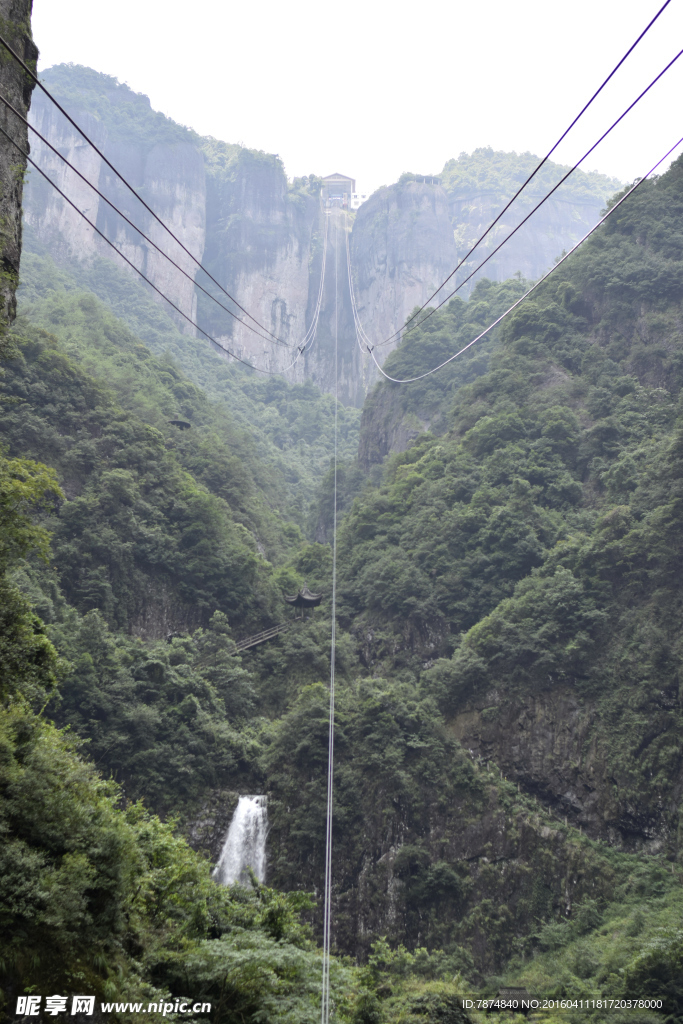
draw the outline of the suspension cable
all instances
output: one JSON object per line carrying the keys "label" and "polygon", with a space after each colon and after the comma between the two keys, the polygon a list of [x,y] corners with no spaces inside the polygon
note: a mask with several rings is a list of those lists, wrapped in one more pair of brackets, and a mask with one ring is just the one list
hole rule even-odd
{"label": "suspension cable", "polygon": [[672,0],[665,0],[665,2],[598,88],[551,148],[495,218],[458,263],[455,268],[424,303],[421,307],[410,316],[404,325],[400,328],[388,339],[380,344],[387,344],[400,334],[429,304],[470,257],[545,164],[573,128],[610,81],[657,20]]}
{"label": "suspension cable", "polygon": [[420,326],[436,312],[458,292],[495,255],[537,211],[587,158],[677,61],[683,54],[683,48],[675,56],[584,154],[565,174],[557,183],[532,209],[498,245],[437,305],[429,309],[421,320],[406,329],[402,329],[384,341],[373,347],[381,347],[393,341],[397,334],[401,332],[404,337]]}
{"label": "suspension cable", "polygon": [[356,339],[362,355],[365,356],[361,342],[365,342],[368,351],[371,347],[370,342],[362,326],[358,312],[355,294],[353,286],[351,267],[350,251],[348,225],[348,215],[345,213],[346,258],[347,256],[347,270],[351,305],[354,322]]}
{"label": "suspension cable", "polygon": [[70,115],[4,38],[0,34],[0,43],[29,76],[36,86],[37,85],[112,171],[151,215],[190,258],[207,276],[244,314],[275,340],[275,335],[254,317],[221,285],[170,229],[111,162]]}
{"label": "suspension cable", "polygon": [[378,370],[387,380],[397,384],[409,384],[423,379],[438,371],[464,353],[484,337],[499,324],[530,295],[546,281],[621,205],[628,197],[632,195],[641,184],[651,176],[654,172],[683,142],[683,136],[671,148],[642,178],[638,179],[635,183],[607,213],[542,277],[534,284],[512,305],[481,333],[457,352],[432,369],[412,378],[404,379],[393,378],[383,370],[382,366],[378,363],[371,346],[367,346]]}
{"label": "suspension cable", "polygon": [[471,279],[516,233],[568,178],[573,172],[611,132],[683,54],[683,48],[678,53],[639,95],[611,126],[603,134],[580,159],[499,244],[456,287],[436,306],[430,309],[424,317],[417,324],[413,324],[405,333],[409,333],[428,319],[468,283]]}
{"label": "suspension cable", "polygon": [[328,242],[328,217],[323,209],[324,223],[323,246],[320,279],[318,293],[313,319],[304,339],[303,344],[304,350],[307,345],[309,351],[317,335],[317,329],[323,296]]}
{"label": "suspension cable", "polygon": [[334,330],[335,374],[334,451],[334,479],[332,589],[330,674],[328,752],[324,895],[323,916],[323,946],[321,1024],[329,1024],[330,1012],[330,965],[331,929],[333,790],[334,774],[335,683],[336,635],[336,574],[337,552],[337,490],[338,422],[338,219],[335,215]]}
{"label": "suspension cable", "polygon": [[155,249],[174,267],[222,309],[241,324],[256,334],[259,338],[272,344],[273,342],[290,347],[290,345],[278,338],[272,339],[259,334],[257,330],[227,307],[217,298],[199,283],[156,243],[146,234],[83,174],[24,117],[4,96],[0,95],[0,101],[40,139],[56,156],[88,186],[114,211],[150,245]]}
{"label": "suspension cable", "polygon": [[1,125],[0,132],[21,154],[26,160],[85,221],[125,262],[129,266],[178,313],[192,326],[198,330],[216,347],[247,367],[267,375],[282,376],[294,366],[304,351],[304,346],[299,348],[297,355],[291,364],[280,371],[271,371],[254,365],[243,359],[209,334],[185,313],[128,258],[111,241],[77,206],[36,163],[29,155],[10,135]]}

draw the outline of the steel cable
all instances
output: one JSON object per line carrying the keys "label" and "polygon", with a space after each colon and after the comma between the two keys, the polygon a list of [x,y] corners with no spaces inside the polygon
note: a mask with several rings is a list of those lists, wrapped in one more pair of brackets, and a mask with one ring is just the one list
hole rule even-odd
{"label": "steel cable", "polygon": [[336,619],[336,574],[337,552],[337,472],[338,450],[338,221],[335,217],[335,300],[334,305],[335,399],[334,426],[334,484],[332,566],[331,637],[327,785],[324,898],[323,909],[323,944],[321,1024],[329,1024],[330,1010],[330,970],[331,924],[332,858],[332,847],[334,759],[335,701]]}
{"label": "steel cable", "polygon": [[189,323],[198,330],[214,345],[237,361],[251,369],[267,375],[282,376],[294,366],[305,349],[300,348],[293,362],[283,370],[273,371],[261,368],[250,363],[239,356],[214,338],[182,310],[159,288],[137,268],[133,262],[120,251],[115,245],[77,206],[38,165],[29,155],[10,135],[1,125],[0,131],[14,147],[18,150],[30,165],[35,168],[52,187],[119,256],[128,265],[156,292],[178,313]]}
{"label": "steel cable", "polygon": [[0,43],[29,76],[92,148],[97,154],[141,204],[190,258],[225,295],[248,317],[259,327],[274,339],[279,341],[274,334],[254,317],[222,286],[178,238],[89,137],[27,65],[0,34]]}
{"label": "steel cable", "polygon": [[481,333],[456,353],[432,369],[412,378],[402,379],[393,378],[383,370],[375,357],[373,347],[367,346],[377,368],[386,379],[397,384],[407,384],[421,380],[442,368],[464,353],[499,324],[533,292],[551,276],[580,246],[589,237],[603,224],[642,183],[650,177],[654,172],[683,142],[683,136],[643,177],[639,179],[603,217],[541,278],[534,284],[512,305]]}
{"label": "steel cable", "polygon": [[488,227],[460,261],[451,273],[423,304],[420,308],[411,315],[403,326],[389,338],[379,344],[387,344],[399,335],[429,304],[469,258],[533,179],[613,77],[657,20],[672,0],[667,0],[662,6],[595,92],[563,133]]}

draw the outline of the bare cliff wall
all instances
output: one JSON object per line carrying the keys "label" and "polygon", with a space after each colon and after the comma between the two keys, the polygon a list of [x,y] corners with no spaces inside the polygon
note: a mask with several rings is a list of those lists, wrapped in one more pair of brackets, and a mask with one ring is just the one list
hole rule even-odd
{"label": "bare cliff wall", "polygon": [[[3,327],[14,318],[16,311],[15,293],[18,282],[22,234],[21,209],[26,162],[15,147],[4,136],[0,136],[0,323]],[[9,44],[31,69],[35,70],[38,52],[31,35],[31,22],[32,0],[0,0],[0,31]],[[33,83],[13,58],[4,49],[0,57],[0,90],[13,106],[25,116],[30,103]],[[24,151],[28,150],[27,130],[4,105],[0,111],[0,125]]]}
{"label": "bare cliff wall", "polygon": [[[241,358],[267,371],[285,373],[289,381],[313,380],[323,391],[335,390],[335,335],[337,339],[339,396],[346,404],[362,404],[364,397],[362,366],[354,333],[346,271],[346,220],[341,210],[323,211],[318,180],[288,183],[281,160],[271,155],[242,150],[230,166],[215,174],[208,168],[206,268],[278,341],[240,313],[241,322],[228,316],[206,296],[200,296],[200,322],[211,335]],[[325,250],[326,258],[319,317],[314,328]],[[207,285],[212,294],[221,296],[216,287]]]}
{"label": "bare cliff wall", "polygon": [[[86,178],[81,181],[56,154],[34,137],[33,152],[41,167],[135,266],[182,311],[173,315],[184,332],[197,333],[182,313],[233,353],[268,373],[284,373],[291,382],[311,379],[324,391],[333,391],[338,378],[341,401],[360,406],[380,376],[365,346],[384,342],[400,329],[414,308],[424,303],[452,271],[460,255],[520,184],[536,157],[483,150],[447,163],[440,186],[416,181],[411,174],[373,194],[354,216],[322,209],[319,177],[288,180],[280,157],[200,136],[152,109],[148,98],[89,68],[61,65],[44,72],[44,81],[65,107],[214,280],[204,274],[42,93],[36,94],[30,115],[31,122]],[[517,272],[535,278],[594,221],[616,183],[602,176],[578,175],[576,183],[549,202],[501,255],[487,265],[485,274],[497,280]],[[135,273],[35,171],[26,190],[25,215],[40,244],[59,260],[86,261],[102,256]],[[314,321],[322,270],[326,218],[328,223],[327,263],[317,332],[300,358],[296,355]],[[526,212],[534,197],[514,206],[482,248],[482,255]],[[356,335],[345,246],[348,231],[352,284],[364,337]],[[91,182],[146,234],[148,241],[127,224],[86,183]],[[540,192],[563,169],[548,164],[531,191]],[[380,365],[396,345],[395,339],[374,349]],[[262,326],[250,321],[221,289],[226,289]],[[227,313],[195,286],[195,282],[229,308]],[[182,269],[174,268],[151,243],[163,249]]]}
{"label": "bare cliff wall", "polygon": [[[458,283],[472,269],[490,256],[481,273],[462,289],[462,294],[467,295],[482,274],[494,281],[502,281],[518,273],[531,281],[540,277],[561,253],[577,242],[599,219],[607,199],[622,187],[619,181],[596,172],[574,171],[558,189],[494,256],[494,251],[568,171],[569,167],[549,161],[531,180],[522,194],[504,214],[458,276]],[[458,259],[462,259],[533,172],[538,163],[538,157],[530,153],[508,153],[482,148],[447,162],[442,173],[442,182],[448,198],[448,207]]]}
{"label": "bare cliff wall", "polygon": [[[410,181],[379,189],[357,212],[352,234],[351,254],[358,315],[373,344],[384,341],[401,328],[414,307],[422,305],[455,267],[456,251],[449,216],[447,195],[441,187]],[[381,361],[396,345],[384,345],[377,354]]]}
{"label": "bare cliff wall", "polygon": [[[206,187],[204,161],[186,128],[151,124],[141,131],[139,125],[151,111],[149,100],[101,75],[105,86],[96,105],[77,90],[60,90],[61,80],[52,83],[49,72],[45,77],[71,115],[190,252],[201,261],[206,235]],[[30,122],[83,175],[84,181],[34,134],[32,151],[38,164],[88,218],[152,283],[167,294],[185,315],[195,320],[197,303],[194,281],[195,264],[44,94],[39,91],[31,107]],[[134,274],[78,212],[68,205],[45,179],[33,172],[27,192],[24,216],[41,240],[57,258],[84,260],[101,255]],[[145,233],[150,243],[129,225],[88,185],[89,181]],[[150,242],[162,248],[186,274],[175,268]],[[194,331],[182,316],[174,314],[183,330]],[[122,133],[119,122],[131,121],[131,131]],[[102,116],[113,109],[117,117]]]}

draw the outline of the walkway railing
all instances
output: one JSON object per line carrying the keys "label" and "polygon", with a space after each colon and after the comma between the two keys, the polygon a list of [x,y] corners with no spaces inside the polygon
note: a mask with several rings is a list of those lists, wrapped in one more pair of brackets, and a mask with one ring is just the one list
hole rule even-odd
{"label": "walkway railing", "polygon": [[236,643],[237,650],[242,651],[251,647],[269,640],[275,637],[289,628],[290,623],[282,623],[278,625],[254,635],[244,638]]}

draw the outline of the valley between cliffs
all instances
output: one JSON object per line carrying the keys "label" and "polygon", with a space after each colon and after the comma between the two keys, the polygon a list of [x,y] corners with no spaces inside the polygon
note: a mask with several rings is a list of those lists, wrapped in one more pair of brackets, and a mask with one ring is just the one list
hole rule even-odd
{"label": "valley between cliffs", "polygon": [[[12,1021],[21,996],[88,989],[101,1007],[145,997],[152,1020],[166,1020],[165,1001],[184,993],[211,1006],[215,1024],[307,1024],[319,1017],[329,738],[332,578],[336,578],[335,717],[331,987],[339,1024],[479,1024],[462,999],[520,989],[549,1000],[591,998],[593,1021],[612,1020],[602,1001],[636,999],[649,1003],[619,1021],[674,1024],[683,1018],[681,612],[683,608],[683,158],[647,183],[556,274],[478,347],[409,389],[374,378],[355,336],[349,289],[340,293],[348,240],[359,315],[367,330],[389,335],[429,296],[533,157],[482,150],[448,162],[438,185],[408,175],[375,193],[353,216],[323,210],[318,176],[288,180],[278,157],[200,136],[153,111],[146,97],[91,69],[61,65],[44,79],[211,274],[289,345],[312,325],[328,222],[327,266],[316,342],[289,379],[263,377],[224,356],[161,305],[41,183],[28,179],[18,316],[13,315],[21,239],[19,177],[4,195],[6,280],[0,417],[0,908],[2,1020]],[[456,350],[511,305],[552,258],[569,222],[577,234],[618,183],[586,174],[545,216],[538,236],[512,249],[479,281],[384,351],[393,376],[418,376]],[[195,288],[196,266],[176,252],[190,279],[174,271],[37,143],[32,150],[130,259],[213,336],[275,371],[292,350],[258,341]],[[214,871],[235,810],[248,795],[267,813],[264,870],[245,884],[219,884]],[[92,150],[39,98],[31,122],[161,245],[163,236]],[[29,11],[3,8],[31,60]],[[306,587],[323,597],[299,619],[286,599]],[[126,1011],[101,1010],[101,1019],[127,1020]],[[250,647],[245,642],[270,629],[278,635]]]}

